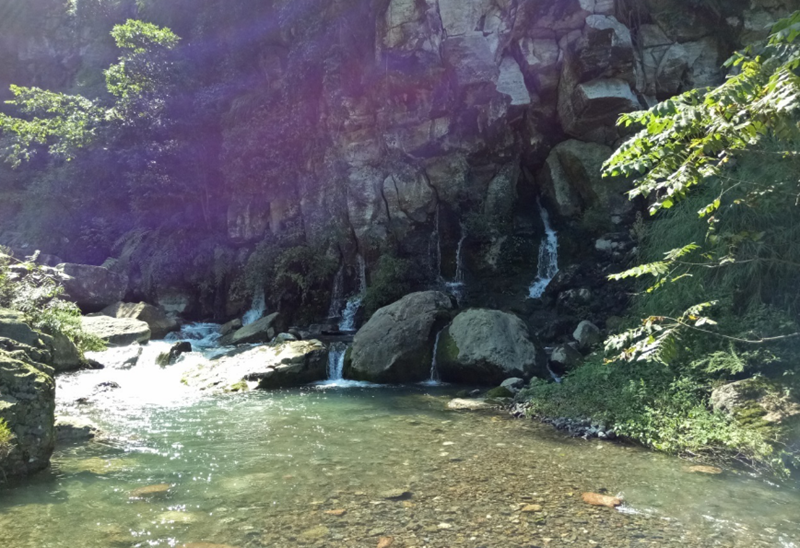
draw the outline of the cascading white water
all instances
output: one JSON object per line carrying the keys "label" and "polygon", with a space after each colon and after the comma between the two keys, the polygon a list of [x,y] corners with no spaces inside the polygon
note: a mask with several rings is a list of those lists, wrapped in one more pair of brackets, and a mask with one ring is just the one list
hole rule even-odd
{"label": "cascading white water", "polygon": [[529,298],[541,298],[547,287],[559,271],[558,266],[558,243],[557,234],[550,224],[549,215],[542,205],[538,203],[541,218],[544,225],[545,234],[540,245],[538,261],[537,277],[533,282],[529,289]]}
{"label": "cascading white water", "polygon": [[176,332],[169,333],[164,339],[168,342],[190,341],[193,348],[206,349],[215,347],[221,337],[220,331],[221,327],[219,324],[209,323],[195,323],[182,326],[180,330]]}
{"label": "cascading white water", "polygon": [[436,334],[431,362],[430,378],[422,383],[424,386],[438,386],[442,384],[438,369],[437,356],[440,339],[444,329],[442,329]]}
{"label": "cascading white water", "polygon": [[357,259],[359,270],[359,280],[360,286],[359,293],[348,300],[345,306],[339,326],[340,331],[355,331],[356,327],[356,316],[360,308],[367,288],[366,275],[366,265],[362,256],[358,253]]}
{"label": "cascading white water", "polygon": [[262,318],[266,308],[265,294],[263,288],[258,290],[254,296],[251,308],[245,314],[242,319],[242,324],[246,326],[251,324]]}
{"label": "cascading white water", "polygon": [[328,381],[338,381],[343,380],[344,359],[347,348],[347,346],[341,343],[334,343],[329,347],[328,360]]}

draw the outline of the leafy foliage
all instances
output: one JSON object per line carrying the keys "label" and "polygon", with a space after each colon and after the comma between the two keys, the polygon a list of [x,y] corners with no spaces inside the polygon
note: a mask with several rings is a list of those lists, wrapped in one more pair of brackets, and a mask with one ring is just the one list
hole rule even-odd
{"label": "leafy foliage", "polygon": [[24,314],[27,322],[32,328],[50,333],[61,333],[75,343],[81,351],[101,350],[105,348],[103,341],[97,337],[84,332],[81,323],[81,312],[76,305],[59,298],[64,289],[53,276],[37,265],[27,262],[15,262],[15,270],[11,272],[10,265],[13,260],[7,255],[0,253],[0,307],[10,308]]}
{"label": "leafy foliage", "polygon": [[[666,252],[663,258],[609,277],[617,280],[632,277],[653,276],[656,282],[645,290],[649,294],[681,280],[685,281],[709,271],[741,272],[740,265],[752,266],[725,288],[740,291],[765,275],[780,281],[799,279],[800,263],[781,257],[780,250],[787,249],[786,236],[796,231],[796,211],[800,194],[800,75],[800,40],[800,11],[777,24],[767,43],[749,47],[733,56],[726,65],[736,70],[719,88],[691,91],[660,104],[647,111],[622,115],[620,125],[642,128],[607,161],[604,175],[634,178],[630,197],[642,196],[651,198],[650,212],[654,215],[687,200],[692,189],[701,189],[698,195],[705,198],[695,211],[707,223],[703,244],[681,242],[678,247]],[[702,313],[715,305],[716,301],[686,303],[685,311],[647,316],[640,326],[608,340],[607,349],[621,352],[617,358],[653,360],[664,363],[676,357],[676,345],[682,333],[688,330],[716,335],[710,328],[716,324]],[[761,345],[793,334],[753,339],[740,338],[735,342]],[[752,166],[770,164],[770,178],[752,171]],[[769,291],[758,290],[753,296],[770,298]],[[779,211],[788,222],[771,222]],[[700,258],[688,260],[690,253]],[[734,341],[731,335],[720,335]]]}
{"label": "leafy foliage", "polygon": [[14,434],[10,429],[6,421],[0,418],[0,463],[6,458],[7,458],[13,449]]}
{"label": "leafy foliage", "polygon": [[785,469],[779,453],[762,433],[745,428],[729,417],[708,411],[707,398],[708,387],[690,376],[678,374],[670,367],[639,362],[625,363],[609,363],[595,354],[582,366],[572,372],[559,384],[534,381],[525,394],[530,400],[530,413],[539,416],[584,419],[588,417],[607,428],[612,427],[618,435],[637,441],[648,447],[673,454],[700,455],[722,460],[734,460],[782,474]]}

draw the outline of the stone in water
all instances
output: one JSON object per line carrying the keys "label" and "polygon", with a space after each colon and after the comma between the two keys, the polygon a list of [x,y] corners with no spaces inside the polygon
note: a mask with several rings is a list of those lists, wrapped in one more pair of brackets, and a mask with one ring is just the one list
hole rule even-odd
{"label": "stone in water", "polygon": [[614,508],[621,505],[623,501],[619,498],[595,493],[583,493],[582,497],[585,502],[591,505],[598,506],[604,506]]}
{"label": "stone in water", "polygon": [[167,484],[157,484],[136,489],[130,493],[130,499],[140,499],[151,498],[167,494],[171,488],[171,485]]}
{"label": "stone in water", "polygon": [[722,474],[723,470],[717,467],[708,466],[700,465],[695,466],[688,467],[688,471],[694,473],[698,473],[715,475]]}

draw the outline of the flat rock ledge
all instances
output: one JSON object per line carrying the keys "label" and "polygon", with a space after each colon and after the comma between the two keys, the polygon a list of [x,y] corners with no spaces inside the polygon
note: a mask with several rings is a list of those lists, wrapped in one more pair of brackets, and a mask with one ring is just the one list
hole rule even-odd
{"label": "flat rock ledge", "polygon": [[327,347],[317,339],[308,341],[287,341],[272,345],[266,345],[234,351],[196,369],[184,378],[186,384],[205,390],[244,391],[255,388],[268,389],[295,387],[323,380],[327,377]]}

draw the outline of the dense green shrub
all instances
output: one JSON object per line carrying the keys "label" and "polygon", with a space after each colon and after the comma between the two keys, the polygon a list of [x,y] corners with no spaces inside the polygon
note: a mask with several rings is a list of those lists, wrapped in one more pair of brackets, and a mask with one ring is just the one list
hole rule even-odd
{"label": "dense green shrub", "polygon": [[81,351],[101,350],[106,347],[102,340],[83,331],[81,323],[81,311],[76,305],[59,298],[64,288],[49,274],[43,269],[32,263],[15,262],[18,269],[23,268],[27,270],[26,275],[12,274],[9,267],[13,260],[0,249],[0,307],[10,308],[24,314],[27,322],[32,328],[49,333],[61,333],[75,343]]}
{"label": "dense green shrub", "polygon": [[0,419],[0,463],[10,454],[13,449],[13,442],[14,436],[5,420]]}
{"label": "dense green shrub", "polygon": [[608,363],[599,355],[593,355],[586,363],[569,374],[558,384],[535,380],[526,393],[531,402],[530,412],[538,416],[589,419],[614,429],[617,434],[661,451],[676,454],[712,457],[723,460],[736,460],[775,471],[783,471],[781,456],[765,438],[763,433],[748,429],[727,416],[710,411],[708,407],[708,386],[689,376],[680,374],[670,367],[640,362],[624,363]]}

